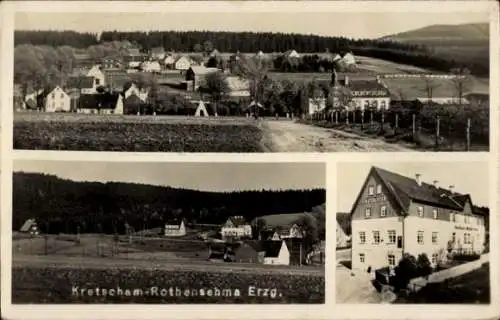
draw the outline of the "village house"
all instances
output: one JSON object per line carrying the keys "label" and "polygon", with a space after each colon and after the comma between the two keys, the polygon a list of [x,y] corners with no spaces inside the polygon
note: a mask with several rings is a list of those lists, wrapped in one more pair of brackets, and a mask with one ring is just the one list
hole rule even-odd
{"label": "village house", "polygon": [[164,47],[155,47],[151,49],[150,53],[150,57],[154,60],[161,60],[165,58],[166,53]]}
{"label": "village house", "polygon": [[356,61],[353,54],[351,52],[347,52],[342,58],[343,63],[344,62],[346,66],[355,65],[356,65]]}
{"label": "village house", "polygon": [[57,86],[50,86],[43,90],[37,97],[37,107],[42,110],[46,112],[69,112],[71,108],[71,100],[69,96],[61,87]]}
{"label": "village house", "polygon": [[[332,83],[334,92],[342,91],[343,88],[345,93],[346,91],[350,101],[348,105],[342,106],[350,109],[367,110],[371,109],[376,110],[388,110],[391,102],[391,96],[389,91],[376,77],[352,77],[346,74],[339,77],[335,70],[332,75]],[[337,94],[334,94],[333,106],[339,106],[342,102]]]}
{"label": "village house", "polygon": [[214,49],[210,52],[209,57],[212,58],[219,58],[221,57],[221,53],[216,49]]}
{"label": "village house", "polygon": [[171,220],[166,222],[164,228],[164,235],[168,237],[176,237],[185,236],[186,234],[186,228],[185,223],[183,219],[178,220],[178,219],[174,220]]}
{"label": "village house", "polygon": [[250,85],[249,80],[236,76],[227,76],[226,79],[228,85],[229,91],[228,97],[246,98],[250,97]]}
{"label": "village house", "polygon": [[326,109],[326,98],[309,98],[308,101],[308,113],[311,115],[322,111]]}
{"label": "village house", "polygon": [[190,58],[186,56],[181,56],[177,58],[174,63],[174,70],[185,71],[189,70],[193,63],[192,62]]}
{"label": "village house", "polygon": [[172,55],[171,54],[167,54],[165,58],[162,61],[163,65],[168,69],[174,69],[175,67],[176,58]]}
{"label": "village house", "polygon": [[126,99],[132,95],[134,95],[138,97],[142,102],[146,102],[148,97],[148,90],[145,88],[140,88],[133,82],[129,82],[124,84],[123,91],[123,95],[124,99]]}
{"label": "village house", "polygon": [[231,237],[238,238],[245,237],[252,238],[252,229],[250,224],[246,222],[243,216],[231,216],[227,220],[221,228],[221,233],[223,237]]}
{"label": "village house", "polygon": [[102,70],[120,70],[123,68],[123,64],[122,63],[119,59],[111,57],[107,57],[103,59],[102,58],[101,65]]}
{"label": "village house", "polygon": [[265,252],[264,256],[263,263],[269,265],[290,265],[290,254],[289,250],[285,241],[266,241],[262,243],[263,247],[263,251]]}
{"label": "village house", "polygon": [[299,53],[295,50],[287,50],[287,51],[283,53],[284,58],[289,59],[299,59],[301,57]]}
{"label": "village house", "polygon": [[92,94],[97,93],[97,88],[96,79],[92,77],[88,76],[73,76],[68,79],[68,81],[66,87],[67,91],[75,90],[82,94]]}
{"label": "village house", "polygon": [[92,114],[124,114],[124,108],[123,99],[121,95],[116,93],[110,93],[106,92],[101,94],[85,94],[80,96],[78,103],[77,113]]}
{"label": "village house", "polygon": [[140,69],[144,72],[148,72],[157,73],[161,72],[161,68],[162,70],[160,63],[157,61],[146,61],[142,63],[141,62]]}
{"label": "village house", "polygon": [[352,245],[352,268],[364,271],[396,266],[404,254],[408,253],[416,257],[424,252],[434,266],[447,259],[448,254],[453,252],[482,254],[485,244],[485,217],[474,212],[471,196],[454,192],[452,186],[446,189],[439,186],[437,179],[431,184],[422,182],[421,175],[416,174],[414,179],[378,168],[372,167],[362,186],[351,211]]}
{"label": "village house", "polygon": [[185,79],[188,84],[188,90],[191,91],[197,91],[201,85],[202,86],[203,86],[206,76],[213,73],[219,72],[219,69],[215,68],[209,68],[202,66],[191,66],[186,72]]}
{"label": "village house", "polygon": [[265,252],[263,251],[261,243],[258,241],[244,241],[239,245],[234,248],[232,252],[231,259],[232,262],[245,263],[256,263],[260,264],[264,263]]}
{"label": "village house", "polygon": [[293,238],[297,239],[299,238],[303,238],[304,234],[302,228],[298,225],[294,223],[291,226],[283,225],[276,227],[275,229],[281,239],[289,239]]}
{"label": "village house", "polygon": [[39,233],[39,231],[38,226],[35,219],[27,219],[22,226],[19,231],[23,233],[28,233],[32,235],[38,235]]}

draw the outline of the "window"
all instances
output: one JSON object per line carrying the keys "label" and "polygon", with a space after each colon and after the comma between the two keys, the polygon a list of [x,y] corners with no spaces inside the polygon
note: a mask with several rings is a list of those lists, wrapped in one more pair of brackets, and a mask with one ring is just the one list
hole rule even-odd
{"label": "window", "polygon": [[438,210],[437,209],[433,209],[433,219],[437,219],[438,217]]}
{"label": "window", "polygon": [[417,234],[417,243],[419,244],[423,244],[424,242],[424,231],[418,231]]}
{"label": "window", "polygon": [[389,230],[388,233],[388,243],[391,244],[395,244],[396,240],[396,231],[394,230]]}
{"label": "window", "polygon": [[455,243],[456,239],[456,233],[454,233],[456,232],[452,233],[452,242]]}
{"label": "window", "polygon": [[368,189],[368,195],[372,196],[373,194],[374,196],[374,186],[372,185],[370,185]]}
{"label": "window", "polygon": [[450,212],[450,220],[451,222],[455,222],[456,221],[455,218],[455,214],[452,212]]}
{"label": "window", "polygon": [[52,93],[51,97],[52,95],[52,99],[55,99],[55,93]]}
{"label": "window", "polygon": [[433,244],[437,244],[438,242],[438,233],[436,232],[432,232],[432,242]]}
{"label": "window", "polygon": [[380,232],[378,231],[373,231],[373,239],[375,244],[379,244],[380,242]]}
{"label": "window", "polygon": [[395,260],[395,256],[393,255],[388,255],[388,264],[391,266],[395,266],[396,262]]}
{"label": "window", "polygon": [[365,217],[367,218],[371,217],[371,207],[367,207],[365,210]]}
{"label": "window", "polygon": [[360,255],[359,253],[360,262],[363,263],[365,262],[365,254],[361,253]]}
{"label": "window", "polygon": [[385,217],[386,216],[386,212],[387,210],[386,206],[381,206],[380,209],[380,215],[381,217]]}
{"label": "window", "polygon": [[382,187],[379,183],[376,188],[376,193],[378,194],[382,194]]}
{"label": "window", "polygon": [[417,212],[419,217],[423,217],[424,213],[424,209],[423,206],[418,206],[417,208]]}
{"label": "window", "polygon": [[359,232],[359,235],[360,243],[363,244],[366,242],[366,236],[365,232]]}
{"label": "window", "polygon": [[100,85],[100,79],[97,78],[95,79],[96,85]]}
{"label": "window", "polygon": [[437,264],[438,260],[438,255],[439,254],[436,253],[432,254],[431,263],[433,264]]}
{"label": "window", "polygon": [[386,102],[387,101],[383,100],[381,102],[381,108],[386,109],[387,107],[386,106]]}

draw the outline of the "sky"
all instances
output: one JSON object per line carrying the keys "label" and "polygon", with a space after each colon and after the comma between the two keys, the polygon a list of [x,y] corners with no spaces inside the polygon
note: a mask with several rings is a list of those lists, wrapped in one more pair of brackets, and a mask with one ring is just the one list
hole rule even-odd
{"label": "sky", "polygon": [[31,160],[16,160],[14,164],[14,171],[19,171],[52,174],[62,178],[77,181],[94,181],[105,182],[109,181],[122,182],[129,182],[210,191],[254,190],[267,189],[296,189],[325,188],[326,168],[324,163],[209,163],[205,162],[193,163],[178,162],[164,163],[146,163],[136,162],[132,163],[106,162],[53,161]]}
{"label": "sky", "polygon": [[350,211],[367,176],[372,165],[374,166],[409,177],[414,178],[416,173],[420,173],[422,182],[432,184],[434,180],[438,180],[441,187],[446,188],[451,185],[454,185],[454,191],[459,193],[470,194],[473,202],[476,205],[488,206],[489,187],[488,180],[489,182],[488,162],[400,162],[396,163],[390,162],[382,162],[378,163],[339,163],[337,169],[337,191],[337,212],[350,212]]}
{"label": "sky", "polygon": [[251,31],[257,32],[262,31],[310,34],[329,36],[343,36],[353,38],[374,38],[415,29],[434,24],[454,24],[488,22],[488,14],[479,12],[457,13],[449,12],[433,13],[395,12],[374,13],[352,12],[320,12],[316,13],[306,12],[257,12],[236,13],[232,12],[193,12],[185,13],[181,12],[161,13],[114,13],[97,12],[89,13],[59,12],[55,13],[37,12],[15,14],[15,30],[71,30],[86,32],[98,33],[102,30],[127,30],[131,31],[170,30]]}

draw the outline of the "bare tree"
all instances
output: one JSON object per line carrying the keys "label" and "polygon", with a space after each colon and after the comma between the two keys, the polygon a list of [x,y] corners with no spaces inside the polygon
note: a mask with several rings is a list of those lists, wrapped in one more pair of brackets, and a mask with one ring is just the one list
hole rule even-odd
{"label": "bare tree", "polygon": [[450,70],[450,71],[454,76],[452,79],[455,89],[456,96],[458,101],[458,103],[461,107],[462,103],[462,100],[465,92],[470,88],[471,82],[471,76],[470,71],[468,68],[462,67],[458,67]]}

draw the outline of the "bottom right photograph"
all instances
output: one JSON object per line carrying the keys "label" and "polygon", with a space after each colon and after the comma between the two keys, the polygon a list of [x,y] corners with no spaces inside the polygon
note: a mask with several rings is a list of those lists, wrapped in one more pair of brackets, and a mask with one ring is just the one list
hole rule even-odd
{"label": "bottom right photograph", "polygon": [[490,304],[489,221],[489,162],[462,162],[385,162],[373,163],[363,162],[339,163],[337,170],[336,285],[336,303],[446,304]]}

